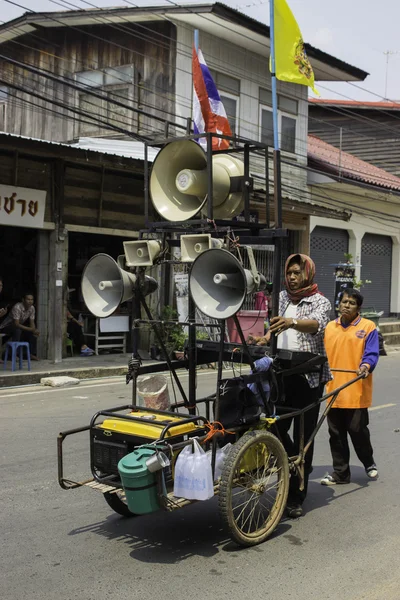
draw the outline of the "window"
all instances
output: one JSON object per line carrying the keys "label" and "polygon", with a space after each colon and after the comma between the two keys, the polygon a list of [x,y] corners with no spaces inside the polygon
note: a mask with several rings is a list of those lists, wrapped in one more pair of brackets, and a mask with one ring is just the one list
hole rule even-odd
{"label": "window", "polygon": [[[82,87],[82,91],[78,92],[78,108],[84,112],[97,117],[108,124],[128,129],[132,128],[135,115],[128,107],[134,105],[134,68],[132,64],[118,67],[107,68],[101,71],[85,71],[76,73],[75,77],[78,84]],[[113,134],[113,130],[106,129],[96,122],[89,119],[84,123],[79,122],[79,136],[87,136]],[[107,98],[97,98],[84,90],[98,90]],[[125,108],[114,103],[114,99],[119,102],[127,103]]]}
{"label": "window", "polygon": [[[278,94],[278,116],[280,139],[280,145],[282,150],[287,152],[296,153],[296,135],[298,108],[298,101]],[[273,118],[271,104],[272,106],[272,94],[269,90],[260,89],[260,106],[261,142],[273,147]]]}
{"label": "window", "polygon": [[0,131],[5,131],[6,129],[6,116],[8,97],[8,88],[4,86],[0,86]]}
{"label": "window", "polygon": [[296,119],[282,115],[281,116],[281,125],[280,129],[281,141],[281,146],[282,150],[292,153],[295,153],[296,149]]}
{"label": "window", "polygon": [[231,129],[233,135],[238,134],[239,130],[238,116],[239,112],[240,84],[240,80],[234,78],[222,73],[209,69],[218,90],[221,100],[224,106]]}

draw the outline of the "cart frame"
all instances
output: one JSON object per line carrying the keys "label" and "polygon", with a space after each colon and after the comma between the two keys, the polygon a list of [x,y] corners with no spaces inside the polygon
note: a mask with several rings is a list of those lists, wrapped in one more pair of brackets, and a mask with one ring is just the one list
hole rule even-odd
{"label": "cart frame", "polygon": [[[278,406],[269,402],[262,385],[263,373],[256,380],[257,389],[263,401],[266,416],[253,422],[230,428],[225,432],[219,425],[220,385],[225,358],[225,320],[206,325],[219,329],[218,350],[212,355],[205,353],[201,356],[196,347],[196,328],[205,324],[196,322],[195,306],[189,290],[188,322],[183,324],[188,328],[187,358],[183,361],[174,361],[169,357],[159,329],[160,321],[154,318],[142,292],[144,268],[135,267],[136,282],[133,306],[133,348],[128,367],[127,383],[132,382],[132,403],[96,412],[89,425],[59,433],[57,443],[59,484],[64,490],[87,486],[102,492],[109,505],[117,512],[126,516],[134,516],[123,501],[123,487],[117,475],[100,474],[91,454],[90,466],[92,478],[79,482],[64,475],[63,442],[72,435],[85,432],[93,433],[102,417],[110,417],[134,422],[140,420],[133,414],[138,410],[180,418],[180,424],[193,423],[201,430],[196,439],[212,449],[212,471],[214,477],[218,440],[231,436],[237,440],[226,458],[221,477],[214,485],[214,491],[219,497],[221,516],[232,537],[238,544],[249,546],[262,542],[270,535],[279,522],[286,504],[290,471],[298,474],[301,490],[304,485],[304,458],[340,391],[362,377],[357,377],[302,409],[296,410],[279,405],[284,413],[278,416],[275,411]],[[223,153],[243,154],[244,174],[233,182],[235,192],[242,191],[244,202],[244,221],[217,221],[213,216],[212,141],[214,137],[226,139],[226,136],[208,133],[184,138],[169,138],[145,143],[144,189],[146,229],[139,232],[139,239],[154,239],[154,234],[159,235],[164,248],[170,249],[179,244],[176,233],[209,233],[213,236],[225,236],[228,246],[238,233],[244,246],[275,244],[273,303],[276,311],[278,300],[283,239],[289,234],[282,227],[282,205],[280,187],[280,152],[274,151],[274,194],[275,228],[270,229],[269,152],[267,145],[238,138],[234,138],[232,147]],[[148,145],[160,146],[179,140],[198,140],[199,136],[207,139],[208,179],[207,218],[194,219],[186,223],[150,222]],[[173,411],[156,411],[137,406],[136,395],[138,375],[169,370],[181,394],[182,401],[175,404]],[[265,195],[266,223],[255,223],[250,220],[250,193],[255,184],[250,174],[250,155],[254,152],[263,156],[265,168]],[[165,357],[165,362],[143,366],[138,350],[138,332],[143,322],[150,325]],[[277,419],[300,417],[300,450],[297,456],[286,456],[276,426]],[[217,385],[215,395],[197,399],[196,390],[196,365],[217,362]],[[177,509],[196,501],[174,497],[172,492],[164,492],[162,470],[156,473],[158,497],[162,508],[168,511]],[[168,434],[174,425],[165,425],[159,437],[150,445],[163,448],[173,456],[192,441],[193,436],[174,444],[168,444]],[[329,400],[309,440],[304,439],[304,414],[325,400]],[[249,364],[254,375],[256,370],[251,350],[248,346],[237,316],[233,315],[234,321],[241,340],[242,354],[230,358]],[[250,498],[235,518],[234,499],[238,486]],[[267,518],[263,520],[262,509],[254,504],[266,496],[274,497]],[[183,390],[177,371],[182,368],[189,369],[188,394]],[[164,270],[177,261],[164,252],[159,264]],[[196,416],[197,405],[205,403],[205,416]],[[274,360],[270,375],[274,385],[277,366]],[[276,339],[273,335],[271,355],[276,355]],[[206,435],[205,426],[213,427],[213,436]],[[256,519],[255,530],[245,526]],[[214,422],[211,423],[211,404],[214,404]],[[303,371],[297,367],[296,373],[309,372],[306,367]],[[236,245],[230,244],[231,253],[236,250]],[[183,413],[179,409],[186,409],[189,414]],[[140,318],[143,311],[147,318]]]}

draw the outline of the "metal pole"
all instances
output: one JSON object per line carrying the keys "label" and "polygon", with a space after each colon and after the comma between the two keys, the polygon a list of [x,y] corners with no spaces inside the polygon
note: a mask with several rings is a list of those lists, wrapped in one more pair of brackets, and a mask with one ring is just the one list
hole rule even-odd
{"label": "metal pole", "polygon": [[144,190],[145,212],[145,227],[148,228],[149,226],[149,176],[148,153],[148,146],[146,142],[144,142]]}
{"label": "metal pole", "polygon": [[197,376],[196,367],[196,323],[195,305],[189,289],[188,302],[188,318],[189,322],[188,335],[188,360],[189,364],[188,393],[189,406],[188,408],[189,414],[196,414],[196,374]]}
{"label": "metal pole", "polygon": [[[275,229],[282,229],[282,209],[281,186],[281,168],[279,138],[278,105],[275,52],[275,32],[274,9],[274,0],[270,0],[270,34],[271,56],[271,74],[272,96],[274,147],[274,199]],[[273,316],[277,316],[278,312],[282,255],[282,237],[275,238],[274,267],[273,290],[272,296],[273,300]],[[277,346],[277,336],[273,334],[271,342],[272,355],[276,354]]]}
{"label": "metal pole", "polygon": [[[249,186],[245,185],[242,193],[244,194],[244,217],[246,222],[250,224],[250,193]],[[244,180],[248,183],[250,176],[250,165],[249,148],[249,144],[244,144]]]}
{"label": "metal pole", "polygon": [[207,164],[208,186],[207,213],[207,217],[211,222],[213,219],[213,166],[212,159],[213,157],[212,152],[212,148],[213,138],[211,133],[207,132],[206,138],[207,142]]}
{"label": "metal pole", "polygon": [[268,146],[265,150],[265,176],[266,182],[265,187],[265,191],[266,197],[265,195],[266,205],[266,225],[268,230],[270,227],[270,203],[269,176],[269,150]]}

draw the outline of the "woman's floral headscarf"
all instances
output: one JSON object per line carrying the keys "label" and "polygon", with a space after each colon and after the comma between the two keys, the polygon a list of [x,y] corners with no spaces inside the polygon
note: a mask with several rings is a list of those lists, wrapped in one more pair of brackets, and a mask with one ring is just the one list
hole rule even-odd
{"label": "woman's floral headscarf", "polygon": [[[313,261],[309,256],[302,254],[294,254],[289,256],[285,264],[285,286],[289,297],[291,301],[298,301],[303,298],[319,293],[318,285],[313,282],[315,274],[315,265]],[[289,265],[294,262],[298,263],[300,266],[302,274],[302,287],[297,290],[291,290],[289,284],[287,272]]]}

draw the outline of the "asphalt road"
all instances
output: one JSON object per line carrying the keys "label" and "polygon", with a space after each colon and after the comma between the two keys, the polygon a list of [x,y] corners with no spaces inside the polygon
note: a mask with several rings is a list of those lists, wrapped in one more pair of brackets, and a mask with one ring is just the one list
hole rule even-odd
{"label": "asphalt road", "polygon": [[[100,493],[87,489],[63,491],[57,484],[56,437],[59,431],[87,424],[94,411],[128,402],[130,392],[120,379],[87,382],[73,388],[56,390],[37,387],[0,390],[1,477],[0,498],[1,503],[0,522],[1,539],[0,600],[110,600],[149,600],[155,598],[178,600],[189,598],[238,600],[256,598],[311,600],[400,600],[400,407],[398,397],[400,378],[400,355],[381,358],[375,382],[375,405],[371,413],[371,433],[380,475],[378,482],[370,482],[353,454],[352,484],[335,488],[322,487],[318,480],[330,467],[330,455],[325,424],[317,438],[314,467],[304,516],[296,521],[283,520],[268,542],[251,549],[238,549],[221,529],[216,500],[196,504],[170,514],[162,512],[131,519],[124,519],[111,512]],[[68,456],[71,468],[67,475],[82,474],[88,467],[87,437],[82,434],[71,440]],[[212,392],[214,375],[199,375],[199,387],[204,394]]]}

